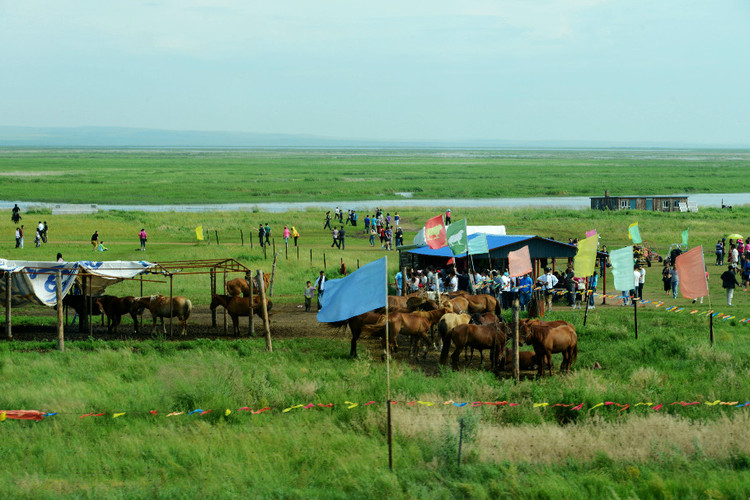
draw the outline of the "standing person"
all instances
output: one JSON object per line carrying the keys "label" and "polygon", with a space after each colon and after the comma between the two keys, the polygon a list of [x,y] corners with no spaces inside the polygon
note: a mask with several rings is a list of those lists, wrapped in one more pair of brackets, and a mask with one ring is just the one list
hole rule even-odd
{"label": "standing person", "polygon": [[730,246],[730,263],[733,267],[735,274],[739,268],[739,253],[737,247],[733,244],[731,245]]}
{"label": "standing person", "polygon": [[17,227],[15,233],[15,248],[19,248],[20,246],[20,228]]}
{"label": "standing person", "polygon": [[723,245],[722,240],[717,240],[717,243],[715,247],[716,260],[715,265],[723,265],[724,246]]}
{"label": "standing person", "polygon": [[37,248],[41,246],[41,234],[39,228],[37,227],[35,231],[35,234],[34,243]]}
{"label": "standing person", "polygon": [[643,298],[643,290],[645,283],[645,278],[646,272],[645,267],[644,269],[642,265],[638,265],[639,278],[638,281],[638,297],[642,302]]}
{"label": "standing person", "polygon": [[399,227],[400,219],[398,212],[395,212],[394,215],[394,225]]}
{"label": "standing person", "polygon": [[[44,237],[45,225],[41,222],[43,221],[39,221],[36,230],[36,232],[39,237],[39,240],[40,244],[43,240],[44,242]],[[41,245],[36,245],[39,246]]]}
{"label": "standing person", "polygon": [[546,304],[546,310],[550,312],[552,308],[553,288],[557,285],[558,281],[557,277],[553,274],[550,267],[544,268],[545,274],[537,278],[537,283],[541,285],[543,290]]}
{"label": "standing person", "polygon": [[340,247],[343,251],[345,248],[345,230],[343,225],[341,225],[339,231],[339,235]]}
{"label": "standing person", "polygon": [[594,295],[596,291],[596,288],[598,284],[598,274],[595,270],[589,281],[589,295],[588,299],[589,303],[589,309],[595,308],[594,299]]}
{"label": "standing person", "polygon": [[20,226],[19,235],[19,246],[22,250],[24,247],[24,225],[22,225]]}
{"label": "standing person", "polygon": [[722,287],[726,289],[727,299],[727,306],[733,306],[732,301],[735,287],[739,284],[736,279],[733,266],[729,264],[728,270],[723,273],[720,277],[722,280]]}
{"label": "standing person", "polygon": [[319,277],[316,280],[314,286],[317,291],[317,307],[320,311],[322,307],[321,300],[325,290],[325,284],[326,278],[323,271],[321,269]]}
{"label": "standing person", "polygon": [[663,289],[666,294],[669,295],[671,288],[671,278],[670,269],[667,261],[665,259],[662,273]]}
{"label": "standing person", "polygon": [[364,233],[367,234],[369,233],[370,225],[370,219],[369,214],[367,214],[364,219]]}
{"label": "standing person", "polygon": [[384,232],[385,246],[387,251],[388,250],[392,250],[392,230],[388,227]]}
{"label": "standing person", "polygon": [[56,257],[56,261],[59,263],[64,263],[64,260],[62,254],[58,252]]}
{"label": "standing person", "polygon": [[258,232],[259,242],[260,246],[263,247],[264,246],[265,230],[262,224],[259,224]]}
{"label": "standing person", "polygon": [[141,248],[140,246],[140,251],[146,251],[147,233],[143,227],[140,232],[138,234],[140,240]]}
{"label": "standing person", "polygon": [[304,292],[304,296],[305,312],[310,312],[311,310],[312,297],[313,297],[316,289],[312,286],[311,281],[307,281]]}
{"label": "standing person", "polygon": [[294,246],[296,247],[298,244],[298,239],[300,235],[299,233],[293,225],[291,231],[291,236],[293,237],[294,241]]}
{"label": "standing person", "polygon": [[567,300],[568,304],[571,308],[575,308],[575,298],[576,284],[574,280],[574,273],[572,267],[568,267],[566,271],[565,280],[565,285],[567,293]]}
{"label": "standing person", "polygon": [[371,247],[374,247],[375,239],[377,232],[374,225],[373,224],[370,228],[369,240]]}
{"label": "standing person", "polygon": [[271,228],[270,227],[268,223],[266,223],[264,228],[265,238],[265,244],[269,245],[270,243]]}
{"label": "standing person", "polygon": [[451,224],[451,210],[449,209],[447,209],[445,215],[445,223],[446,225]]}
{"label": "standing person", "polygon": [[288,245],[288,240],[291,235],[291,231],[289,229],[285,224],[283,232],[283,236],[285,243],[285,245]]}
{"label": "standing person", "polygon": [[97,229],[92,235],[90,240],[94,251],[96,251],[99,244],[99,234]]}
{"label": "standing person", "polygon": [[750,284],[750,258],[745,257],[742,267],[742,281],[743,291],[747,291],[748,284]]}
{"label": "standing person", "polygon": [[332,230],[332,243],[331,247],[337,246],[335,247],[340,248],[340,245],[338,235],[338,229],[334,226]]}
{"label": "standing person", "polygon": [[529,274],[525,274],[520,280],[518,284],[519,299],[519,303],[522,310],[526,310],[527,304],[531,301],[532,291],[533,282]]}
{"label": "standing person", "polygon": [[676,299],[679,288],[679,279],[678,275],[674,266],[670,266],[670,271],[671,279],[670,281],[672,294],[672,298]]}
{"label": "standing person", "polygon": [[325,223],[323,229],[327,229],[325,228],[331,229],[330,222],[331,220],[330,211],[327,211],[326,214],[326,218]]}
{"label": "standing person", "polygon": [[46,221],[44,221],[43,226],[43,230],[41,234],[42,240],[46,244],[48,240],[47,235],[48,229],[48,225]]}
{"label": "standing person", "polygon": [[403,294],[403,275],[401,270],[399,269],[394,278],[394,282],[396,289],[396,296],[402,296]]}

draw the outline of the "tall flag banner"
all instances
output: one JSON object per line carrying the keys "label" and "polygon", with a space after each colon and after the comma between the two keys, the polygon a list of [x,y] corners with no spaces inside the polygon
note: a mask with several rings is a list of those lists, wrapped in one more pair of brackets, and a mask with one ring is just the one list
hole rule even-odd
{"label": "tall flag banner", "polygon": [[485,254],[489,254],[489,249],[486,234],[484,233],[478,233],[472,239],[468,241],[468,255]]}
{"label": "tall flag banner", "polygon": [[467,253],[468,248],[467,235],[467,223],[466,218],[449,225],[446,229],[447,237],[447,243],[454,255],[457,255]]}
{"label": "tall flag banner", "polygon": [[334,322],[343,321],[358,315],[381,307],[385,307],[387,294],[386,285],[386,257],[380,259],[365,265],[344,278],[325,281],[325,289],[321,299],[321,309],[317,315],[317,321],[322,322]]}
{"label": "tall flag banner", "polygon": [[708,295],[708,290],[705,273],[706,273],[702,245],[701,245],[679,255],[675,260],[675,266],[679,280],[679,289],[682,296],[688,299],[694,299],[706,296]]}
{"label": "tall flag banner", "polygon": [[203,241],[203,230],[202,226],[198,226],[195,230],[196,234],[196,237],[198,241]]}
{"label": "tall flag banner", "polygon": [[641,236],[639,230],[638,222],[635,222],[629,226],[629,239],[631,239],[632,240],[634,244],[641,244],[642,242]]}
{"label": "tall flag banner", "polygon": [[623,291],[634,289],[634,269],[633,246],[628,246],[610,252],[610,261],[612,265],[612,271],[614,279],[614,286],[616,290]]}
{"label": "tall flag banner", "polygon": [[597,234],[596,228],[592,230],[588,231],[585,234],[586,238],[588,238]]}
{"label": "tall flag banner", "polygon": [[688,237],[689,229],[686,229],[686,230],[682,232],[682,247],[683,245],[686,249],[688,246]]}
{"label": "tall flag banner", "polygon": [[518,277],[523,276],[532,272],[532,265],[528,245],[518,250],[509,252],[508,256],[509,264],[509,273],[510,277]]}
{"label": "tall flag banner", "polygon": [[593,275],[594,271],[596,257],[596,253],[598,245],[598,235],[595,234],[580,241],[579,240],[577,253],[574,262],[574,272],[576,277],[588,277]]}
{"label": "tall flag banner", "polygon": [[429,219],[428,220],[425,225],[425,240],[430,249],[436,249],[444,247],[447,243],[446,230],[443,221],[442,214]]}

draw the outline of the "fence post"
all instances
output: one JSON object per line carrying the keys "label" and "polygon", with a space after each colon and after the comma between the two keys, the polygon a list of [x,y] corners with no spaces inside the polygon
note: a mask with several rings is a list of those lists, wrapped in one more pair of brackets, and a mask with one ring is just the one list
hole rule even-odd
{"label": "fence post", "polygon": [[5,272],[6,284],[6,335],[8,339],[12,339],[11,315],[11,285],[12,287],[11,273],[8,271]]}
{"label": "fence post", "polygon": [[219,241],[218,232],[219,231],[215,230],[216,243],[217,245],[220,244]]}
{"label": "fence post", "polygon": [[313,261],[313,251],[311,247],[310,252],[310,262],[312,265]]}
{"label": "fence post", "polygon": [[61,271],[58,270],[56,273],[56,291],[57,313],[57,322],[58,344],[58,350],[64,351],[64,340],[63,311],[62,296]]}
{"label": "fence post", "polygon": [[514,353],[513,358],[513,376],[516,381],[520,381],[519,351],[519,327],[520,307],[519,300],[516,298],[513,303],[513,325],[514,329],[513,342],[513,349]]}
{"label": "fence post", "polygon": [[240,229],[241,242],[241,246],[244,246],[244,236],[243,231],[244,230]]}
{"label": "fence post", "polygon": [[[210,281],[212,301],[216,293],[216,269],[211,267],[210,272]],[[215,327],[217,326],[216,317],[216,310],[215,308],[211,310],[211,318],[212,322],[210,326]]]}
{"label": "fence post", "polygon": [[326,255],[324,251],[323,256],[323,265],[325,271],[327,269],[326,264]]}
{"label": "fence post", "polygon": [[251,337],[254,333],[253,295],[253,283],[254,281],[251,275],[251,271],[249,269],[246,274],[246,280],[248,284],[249,290],[249,302],[250,306],[249,321],[249,334]]}
{"label": "fence post", "polygon": [[270,323],[269,323],[267,306],[265,292],[263,284],[264,283],[262,270],[259,269],[257,272],[258,279],[261,284],[260,289],[260,301],[261,309],[263,317],[267,350],[272,353],[272,347],[270,331]]}

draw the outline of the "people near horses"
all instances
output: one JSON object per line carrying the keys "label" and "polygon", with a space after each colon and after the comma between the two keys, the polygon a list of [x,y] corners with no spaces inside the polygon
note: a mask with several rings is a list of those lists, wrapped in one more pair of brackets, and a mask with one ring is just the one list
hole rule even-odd
{"label": "people near horses", "polygon": [[327,211],[326,214],[325,223],[323,227],[323,229],[327,229],[326,228],[330,229],[331,227],[330,222],[331,220],[330,211]]}
{"label": "people near horses", "polygon": [[20,209],[17,204],[15,204],[12,210],[12,216],[11,218],[14,223],[18,223],[21,219],[20,213]]}
{"label": "people near horses", "polygon": [[340,244],[338,234],[339,236],[339,231],[337,227],[334,226],[332,230],[332,243],[331,247],[335,247],[340,248]]}
{"label": "people near horses", "polygon": [[506,310],[512,306],[512,299],[511,284],[512,282],[508,272],[506,270],[500,277],[500,287],[501,307]]}
{"label": "people near horses", "polygon": [[99,244],[99,234],[97,229],[92,235],[90,240],[92,245],[92,250],[96,251]]}
{"label": "people near horses", "polygon": [[449,285],[448,290],[451,292],[457,292],[459,289],[459,279],[456,273],[452,271],[449,275]]}
{"label": "people near horses", "polygon": [[139,231],[138,236],[140,240],[140,250],[142,251],[146,251],[147,233],[143,227],[140,232]]}
{"label": "people near horses", "polygon": [[304,291],[304,296],[305,312],[310,312],[311,310],[312,299],[315,293],[316,289],[311,283],[311,281],[307,281]]}
{"label": "people near horses", "polygon": [[266,223],[264,228],[265,244],[270,244],[271,229],[268,223]]}
{"label": "people near horses", "polygon": [[294,246],[296,247],[298,244],[298,239],[300,235],[299,233],[294,226],[292,226],[291,231],[291,235],[294,240]]}
{"label": "people near horses", "polygon": [[62,254],[58,252],[56,257],[56,261],[59,263],[63,263],[64,261]]}
{"label": "people near horses", "polygon": [[729,264],[728,270],[723,273],[720,277],[722,281],[722,287],[726,290],[727,304],[729,306],[733,306],[732,301],[735,287],[739,285],[736,278],[733,266]]}
{"label": "people near horses", "polygon": [[339,231],[338,235],[339,241],[339,248],[344,249],[345,249],[345,230],[343,225],[341,225]]}
{"label": "people near horses", "polygon": [[545,299],[546,305],[546,309],[549,311],[552,307],[552,300],[554,293],[553,289],[557,285],[559,280],[552,272],[550,267],[544,268],[545,274],[537,278],[537,282],[541,287],[543,291]]}
{"label": "people near horses", "polygon": [[263,247],[264,245],[265,234],[265,230],[262,224],[259,224],[258,232],[259,242],[260,246]]}
{"label": "people near horses", "polygon": [[314,286],[317,291],[317,307],[319,311],[322,307],[321,300],[323,295],[325,291],[325,286],[326,278],[324,273],[321,269],[319,277],[315,280]]}
{"label": "people near horses", "polygon": [[530,274],[526,274],[519,280],[518,285],[519,302],[521,310],[526,310],[527,306],[531,301],[533,282]]}
{"label": "people near horses", "polygon": [[724,246],[722,240],[717,240],[717,243],[715,247],[715,252],[716,258],[715,265],[723,265],[724,257]]}
{"label": "people near horses", "polygon": [[19,235],[18,242],[19,243],[18,248],[24,249],[24,232],[25,226],[21,225],[18,231]]}
{"label": "people near horses", "polygon": [[566,271],[565,278],[565,284],[568,306],[575,307],[575,300],[576,284],[574,280],[574,273],[572,267],[568,267]]}
{"label": "people near horses", "polygon": [[288,242],[290,235],[291,237],[291,232],[288,227],[288,226],[285,225],[283,230],[283,234],[282,235],[286,246],[287,244],[288,246]]}
{"label": "people near horses", "polygon": [[401,270],[399,270],[396,274],[394,278],[394,282],[396,290],[396,296],[402,296],[403,294],[403,278],[404,278]]}

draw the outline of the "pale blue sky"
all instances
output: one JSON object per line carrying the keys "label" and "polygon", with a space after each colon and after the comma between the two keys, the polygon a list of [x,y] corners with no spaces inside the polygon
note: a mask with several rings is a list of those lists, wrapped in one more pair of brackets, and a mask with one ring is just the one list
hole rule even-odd
{"label": "pale blue sky", "polygon": [[119,126],[170,129],[305,134],[345,138],[411,140],[553,140],[750,145],[750,1],[639,0],[351,1],[154,0],[150,1],[84,0],[0,0],[0,126]]}

